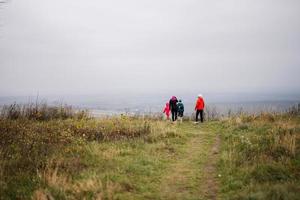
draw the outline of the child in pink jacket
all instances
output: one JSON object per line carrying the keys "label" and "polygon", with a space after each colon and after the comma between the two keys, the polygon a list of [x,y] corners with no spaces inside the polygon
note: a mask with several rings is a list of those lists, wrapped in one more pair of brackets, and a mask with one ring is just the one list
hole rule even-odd
{"label": "child in pink jacket", "polygon": [[170,110],[169,103],[166,103],[166,105],[163,111],[164,114],[165,112],[167,119],[168,120],[169,120],[170,112]]}

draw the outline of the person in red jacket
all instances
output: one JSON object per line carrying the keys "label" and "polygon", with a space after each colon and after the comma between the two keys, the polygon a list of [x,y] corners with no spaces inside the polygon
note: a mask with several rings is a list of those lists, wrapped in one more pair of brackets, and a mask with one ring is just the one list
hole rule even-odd
{"label": "person in red jacket", "polygon": [[198,96],[198,98],[196,102],[195,108],[196,114],[196,122],[198,122],[198,119],[200,113],[200,119],[202,123],[204,119],[203,118],[203,111],[205,107],[205,105],[203,97],[200,93]]}

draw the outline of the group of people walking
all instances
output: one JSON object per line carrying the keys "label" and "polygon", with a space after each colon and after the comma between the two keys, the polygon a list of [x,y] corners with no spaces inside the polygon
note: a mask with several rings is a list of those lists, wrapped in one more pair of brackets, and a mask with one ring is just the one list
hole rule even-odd
{"label": "group of people walking", "polygon": [[[171,114],[172,120],[173,122],[177,120],[179,118],[182,122],[184,111],[184,105],[181,99],[177,100],[178,99],[174,96],[172,96],[172,98],[167,102],[165,107],[163,111],[163,113],[165,113],[167,119],[169,120],[170,118],[170,112]],[[205,105],[203,97],[200,93],[196,101],[195,108],[196,114],[195,121],[198,122],[199,120],[199,115],[200,117],[200,121],[203,122],[204,120],[204,116],[203,116]]]}

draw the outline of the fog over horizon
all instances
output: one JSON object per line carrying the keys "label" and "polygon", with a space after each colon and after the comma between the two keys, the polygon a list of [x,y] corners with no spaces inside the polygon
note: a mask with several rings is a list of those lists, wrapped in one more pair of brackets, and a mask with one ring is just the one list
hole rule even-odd
{"label": "fog over horizon", "polygon": [[247,100],[249,96],[259,94],[261,100],[276,97],[275,99],[300,99],[300,0],[260,0],[246,1],[226,0],[222,1],[186,0],[143,1],[139,0],[85,1],[59,0],[12,0],[0,5],[0,96],[55,96],[63,98],[68,95],[70,100],[77,95],[129,95],[148,94],[169,95],[174,94],[191,95],[201,93],[214,99],[221,95],[225,99],[244,94],[243,99]]}

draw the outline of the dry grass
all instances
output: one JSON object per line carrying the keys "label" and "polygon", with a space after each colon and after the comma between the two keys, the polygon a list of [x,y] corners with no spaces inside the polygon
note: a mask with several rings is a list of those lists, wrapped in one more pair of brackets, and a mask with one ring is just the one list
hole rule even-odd
{"label": "dry grass", "polygon": [[165,138],[168,138],[173,137],[178,138],[182,137],[182,135],[178,133],[176,129],[173,128],[174,124],[168,123],[166,123],[162,121],[154,121],[152,127],[151,125],[150,134],[145,139],[145,141],[150,142],[156,142]]}
{"label": "dry grass", "polygon": [[64,194],[67,199],[86,199],[86,194],[91,194],[94,200],[101,199],[106,199],[110,200],[114,199],[114,194],[122,189],[120,185],[109,180],[103,182],[99,177],[93,177],[72,181],[72,178],[68,177],[64,174],[59,173],[59,168],[57,167],[53,169],[49,168],[38,174],[38,177],[43,181],[44,189],[40,188],[34,191],[33,195],[33,199],[40,200],[47,199],[54,199],[52,194],[47,188],[51,189],[56,197],[55,192],[58,193]]}
{"label": "dry grass", "polygon": [[[222,176],[222,190],[230,200],[235,197],[249,198],[249,192],[262,192],[261,199],[278,189],[278,197],[285,195],[284,190],[294,192],[300,179],[299,168],[299,121],[299,117],[288,115],[281,115],[269,113],[263,113],[259,115],[242,115],[237,118],[231,118],[225,119],[220,122],[209,122],[199,126],[187,122],[175,124],[146,117],[142,118],[124,116],[116,118],[102,119],[80,118],[62,118],[47,120],[43,120],[35,118],[30,119],[22,117],[8,117],[0,118],[0,192],[4,199],[64,199],[117,199],[121,197],[124,199],[134,197],[138,198],[159,199],[160,178],[165,175],[167,167],[185,152],[186,148],[193,152],[203,150],[204,152],[198,155],[190,153],[181,160],[197,157],[197,161],[178,165],[178,172],[186,172],[182,168],[193,167],[198,170],[199,164],[206,151],[196,144],[197,150],[193,149],[187,142],[198,130],[222,133],[223,145],[221,156],[220,169]],[[257,186],[262,186],[267,192],[263,193]],[[188,184],[190,184],[188,179],[181,179]],[[208,142],[201,139],[199,143]],[[188,173],[193,177],[194,173]],[[180,180],[182,174],[178,174]],[[168,195],[173,191],[167,191]]]}
{"label": "dry grass", "polygon": [[[271,134],[274,136],[274,140],[273,149],[274,150],[281,148],[285,149],[287,152],[294,156],[296,155],[296,137],[297,135],[296,130],[295,128],[279,127],[271,130]],[[298,134],[299,136],[299,133]]]}
{"label": "dry grass", "polygon": [[2,110],[1,111],[1,118],[4,119],[10,119],[14,120],[19,119],[23,119],[36,120],[43,121],[57,119],[66,119],[70,118],[77,119],[89,118],[89,114],[87,110],[75,110],[72,106],[64,105],[63,104],[55,106],[50,106],[46,104],[48,103],[42,103],[36,102],[38,103],[19,104],[13,103],[15,104],[7,105],[3,106]]}
{"label": "dry grass", "polygon": [[[20,117],[15,118],[5,117],[0,119],[0,173],[1,177],[0,184],[0,194],[12,199],[17,198],[27,198],[32,193],[32,189],[36,188],[41,180],[53,188],[55,185],[58,191],[65,186],[69,185],[70,181],[65,178],[67,176],[59,176],[58,170],[54,164],[49,164],[49,160],[58,155],[65,156],[64,160],[60,163],[56,161],[57,166],[58,165],[69,174],[75,174],[85,169],[86,165],[80,158],[72,155],[82,153],[82,146],[89,142],[95,142],[127,140],[131,140],[137,138],[146,138],[151,132],[151,121],[135,119],[125,118],[97,119],[83,118],[76,118],[43,120],[31,119]],[[110,158],[121,153],[121,151],[116,151],[112,152],[106,152],[106,157]],[[36,170],[39,170],[39,175],[43,179],[37,179]],[[105,183],[105,188],[112,188],[111,184]],[[105,195],[108,195],[109,191],[105,189]],[[17,188],[24,187],[23,191]],[[72,186],[71,192],[74,190],[74,186]],[[41,192],[35,195],[41,195]],[[26,188],[22,185],[25,184]]]}
{"label": "dry grass", "polygon": [[[236,118],[232,118],[227,121],[222,122],[223,124],[222,128],[224,144],[221,156],[220,167],[222,175],[224,198],[237,199],[266,199],[270,191],[274,189],[276,183],[287,183],[288,188],[284,190],[295,190],[291,188],[297,188],[296,186],[300,181],[299,170],[300,136],[299,117],[286,114],[282,115],[270,113],[263,113],[259,115],[242,115]],[[281,188],[282,193],[277,194],[271,199],[288,199],[295,194],[292,192],[288,195],[284,195],[283,189]],[[265,191],[261,191],[258,185],[264,185]],[[253,194],[257,195],[257,197],[251,196]]]}
{"label": "dry grass", "polygon": [[54,200],[54,199],[49,192],[46,191],[42,189],[37,189],[39,190],[34,191],[32,199],[35,200]]}

